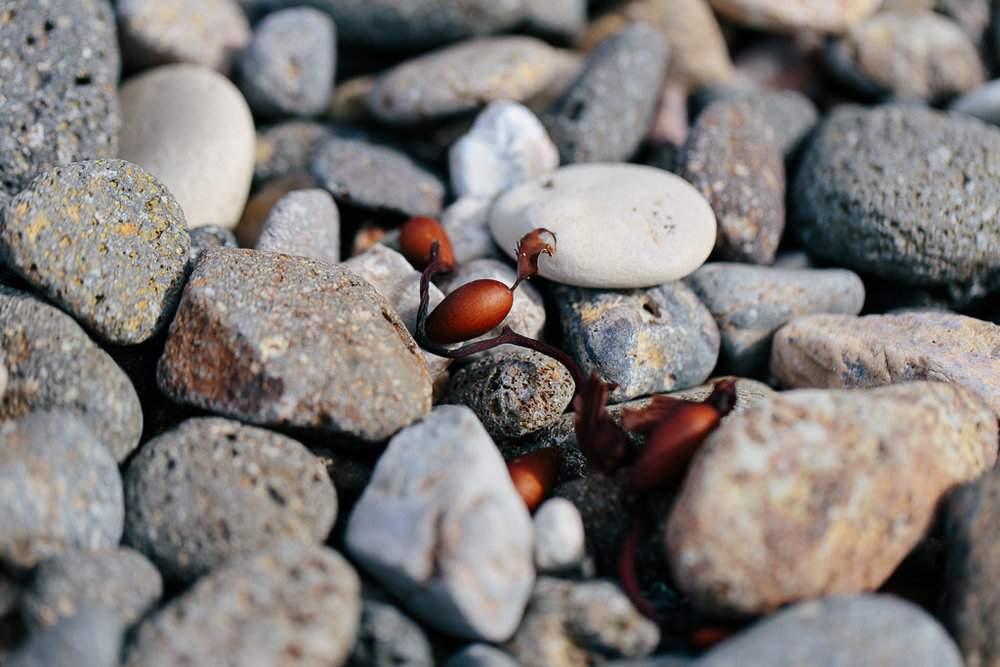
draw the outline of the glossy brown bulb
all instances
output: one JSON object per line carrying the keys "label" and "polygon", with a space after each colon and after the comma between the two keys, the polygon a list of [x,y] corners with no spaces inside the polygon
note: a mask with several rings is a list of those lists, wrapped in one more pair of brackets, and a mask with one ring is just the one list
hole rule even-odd
{"label": "glossy brown bulb", "polygon": [[411,217],[400,229],[400,247],[403,255],[417,270],[422,270],[431,262],[431,246],[434,241],[438,242],[439,261],[450,270],[454,267],[455,262],[453,249],[449,239],[442,225],[434,218],[423,216]]}
{"label": "glossy brown bulb", "polygon": [[529,511],[533,512],[542,501],[548,497],[555,485],[561,464],[561,457],[559,451],[554,447],[548,446],[510,461],[507,465],[509,473],[516,489],[524,501]]}
{"label": "glossy brown bulb", "polygon": [[425,331],[429,340],[440,345],[459,342],[478,337],[490,331],[501,323],[509,312],[513,302],[513,294],[504,283],[490,279],[478,279],[465,284],[448,294],[427,317]]}

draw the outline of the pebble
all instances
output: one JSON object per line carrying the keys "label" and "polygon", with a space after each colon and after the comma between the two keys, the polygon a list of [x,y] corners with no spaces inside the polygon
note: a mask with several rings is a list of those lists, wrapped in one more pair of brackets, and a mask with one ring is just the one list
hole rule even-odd
{"label": "pebble", "polygon": [[445,185],[439,176],[419,164],[406,154],[388,145],[380,145],[359,139],[331,138],[322,145],[315,156],[311,168],[312,173],[321,186],[330,191],[337,200],[361,207],[398,213],[407,216],[426,216],[435,217],[440,214],[445,193]]}
{"label": "pebble", "polygon": [[794,318],[805,314],[823,313],[855,315],[861,311],[865,297],[864,284],[856,274],[846,269],[822,269],[767,267],[736,263],[714,262],[703,265],[684,280],[711,312],[718,326],[721,338],[720,361],[729,372],[743,376],[762,376],[766,374],[774,332]]}
{"label": "pebble", "polygon": [[844,82],[873,97],[890,97],[940,103],[982,84],[985,79],[983,65],[975,44],[968,34],[951,19],[933,11],[896,10],[879,12],[854,25],[842,36],[831,43],[825,52],[825,58],[831,71]]}
{"label": "pebble", "polygon": [[944,311],[921,311],[860,316],[823,314],[803,316],[794,319],[775,333],[770,367],[778,382],[787,387],[815,387],[838,388],[871,387],[925,379],[966,385],[977,393],[1000,415],[1000,387],[996,379],[1000,370],[1000,326],[991,322]]}
{"label": "pebble", "polygon": [[346,547],[354,558],[423,621],[455,637],[497,642],[508,639],[517,628],[535,580],[532,560],[533,536],[530,516],[508,475],[504,461],[474,413],[465,406],[438,406],[428,416],[394,436],[377,462],[371,482],[352,511],[345,536]]}
{"label": "pebble", "polygon": [[159,180],[137,166],[115,158],[71,163],[43,173],[9,203],[0,235],[0,251],[13,269],[101,338],[116,344],[136,344],[148,339],[167,326],[181,294],[190,246],[184,215],[177,201]]}
{"label": "pebble", "polygon": [[883,0],[837,0],[833,2],[826,0],[793,0],[789,2],[782,0],[708,0],[711,7],[724,19],[742,26],[772,32],[792,34],[801,30],[811,30],[822,33],[842,33],[875,12]]}
{"label": "pebble", "polygon": [[141,623],[127,649],[123,666],[130,667],[163,664],[177,665],[194,660],[200,664],[245,667],[286,664],[291,660],[302,667],[337,665],[345,663],[356,637],[361,613],[360,580],[350,564],[337,552],[322,546],[285,542],[246,558],[229,561],[198,580],[193,586]]}
{"label": "pebble", "polygon": [[888,105],[869,108],[843,106],[831,112],[820,124],[805,149],[791,192],[791,215],[796,232],[809,252],[843,267],[916,285],[985,280],[1000,270],[1000,233],[992,223],[1000,206],[1000,130],[972,118],[911,105]]}
{"label": "pebble", "polygon": [[863,594],[850,597],[836,597],[802,602],[792,605],[753,625],[690,663],[691,667],[720,667],[737,664],[748,667],[787,667],[804,664],[827,667],[851,664],[893,667],[916,665],[960,667],[964,664],[954,642],[936,619],[922,608],[906,600],[886,594]]}
{"label": "pebble", "polygon": [[363,442],[381,442],[430,409],[431,383],[418,347],[391,307],[366,281],[347,269],[310,259],[254,250],[217,248],[206,250],[188,281],[156,370],[159,387],[170,399],[256,424],[345,436]]}
{"label": "pebble", "polygon": [[208,67],[189,64],[173,64],[153,68],[124,81],[120,89],[123,121],[120,136],[119,157],[139,165],[165,184],[181,205],[189,227],[211,224],[234,228],[246,203],[254,168],[255,129],[251,112],[239,89],[224,76]]}
{"label": "pebble", "polygon": [[586,29],[588,17],[588,0],[550,0],[544,3],[528,2],[526,8],[527,14],[524,20],[524,29],[530,33],[545,39],[551,43],[571,44],[581,37]]}
{"label": "pebble", "polygon": [[498,36],[473,39],[406,60],[380,75],[368,96],[369,111],[382,123],[409,124],[475,111],[494,100],[526,101],[544,89],[559,71],[561,59],[553,47],[536,38],[525,36]]}
{"label": "pebble", "polygon": [[317,259],[332,264],[340,262],[340,215],[333,197],[325,190],[314,188],[291,191],[280,199],[272,209],[254,247],[259,250],[268,250]]}
{"label": "pebble", "polygon": [[561,319],[564,349],[579,363],[586,377],[595,372],[605,381],[616,383],[619,387],[609,393],[609,401],[616,403],[648,394],[670,391],[696,385],[707,379],[717,362],[721,343],[719,330],[710,312],[691,289],[682,282],[676,281],[654,287],[636,290],[601,290],[558,286],[554,292]]}
{"label": "pebble", "polygon": [[42,560],[34,570],[30,585],[26,587],[21,600],[22,617],[32,632],[56,625],[66,618],[82,613],[96,605],[101,605],[114,613],[126,627],[136,622],[158,602],[163,592],[163,579],[153,563],[136,551],[126,548],[110,548],[94,551],[71,551]]}
{"label": "pebble", "polygon": [[448,156],[452,191],[456,197],[476,197],[488,199],[523,181],[549,173],[559,166],[559,154],[541,122],[528,108],[516,102],[505,100],[497,100],[487,105],[478,115],[471,129],[450,146]]}
{"label": "pebble", "polygon": [[48,667],[63,666],[84,667],[118,667],[123,637],[123,628],[120,618],[111,610],[99,604],[92,604],[81,609],[79,613],[63,618],[55,625],[32,634],[17,650],[6,656],[0,650],[0,662],[7,667]]}
{"label": "pebble", "polygon": [[494,441],[516,438],[544,427],[559,417],[568,407],[576,389],[572,376],[562,364],[549,356],[526,348],[515,348],[488,355],[456,371],[453,376],[443,402],[464,405],[472,409]]}
{"label": "pebble", "polygon": [[785,204],[786,186],[784,156],[770,124],[748,105],[738,102],[719,101],[704,109],[698,116],[678,157],[677,173],[690,182],[704,195],[714,211],[718,224],[714,255],[719,260],[767,265],[773,263],[785,226]]}
{"label": "pebble", "polygon": [[666,551],[676,585],[698,607],[716,613],[751,615],[771,612],[785,604],[817,596],[850,595],[874,589],[882,584],[930,528],[938,501],[951,487],[977,477],[994,465],[997,455],[997,422],[995,414],[972,390],[956,385],[919,381],[894,386],[852,391],[816,389],[786,391],[727,421],[708,437],[688,472],[666,524]]}
{"label": "pebble", "polygon": [[651,127],[659,98],[660,88],[667,70],[669,55],[667,43],[656,29],[644,23],[635,23],[603,41],[589,57],[581,75],[558,101],[543,114],[542,119],[557,147],[563,164],[586,162],[624,162],[634,154]]}
{"label": "pebble", "polygon": [[332,94],[337,63],[336,32],[334,21],[326,14],[309,6],[271,12],[255,25],[252,39],[239,57],[240,87],[253,112],[261,117],[314,116],[325,110]]}
{"label": "pebble", "polygon": [[517,632],[504,646],[524,667],[568,667],[595,663],[610,659],[626,657],[635,658],[648,656],[658,644],[660,635],[657,625],[640,614],[616,584],[602,580],[578,582],[547,577],[538,578],[522,623]]}
{"label": "pebble", "polygon": [[313,161],[320,147],[337,134],[333,127],[321,122],[307,119],[289,119],[259,128],[256,135],[254,177],[254,183],[260,185],[279,177],[309,171]]}
{"label": "pebble", "polygon": [[187,273],[190,273],[199,258],[202,251],[208,248],[220,247],[233,248],[240,247],[232,230],[216,225],[203,225],[189,230],[191,245],[188,258]]}
{"label": "pebble", "polygon": [[112,156],[117,152],[121,113],[117,90],[121,59],[115,36],[114,11],[107,0],[53,0],[43,3],[32,0],[5,0],[0,16],[0,98],[3,102],[3,113],[0,117],[0,193],[13,196],[26,187],[35,176],[58,165],[80,160]]}
{"label": "pebble", "polygon": [[459,197],[442,211],[440,221],[451,242],[456,264],[461,265],[479,258],[501,259],[503,255],[494,242],[489,226],[489,218],[492,205],[492,199],[470,197]]}
{"label": "pebble", "polygon": [[454,653],[442,663],[442,667],[522,667],[522,665],[508,653],[492,645],[483,643],[472,643]]}
{"label": "pebble", "polygon": [[115,460],[80,419],[65,410],[33,412],[23,417],[0,424],[0,440],[4,445],[0,452],[0,499],[5,510],[0,516],[0,560],[15,572],[30,569],[44,559],[76,549],[101,549],[117,546],[122,534],[124,511],[122,484]]}
{"label": "pebble", "polygon": [[409,667],[433,667],[435,662],[431,645],[420,626],[393,605],[366,597],[362,602],[362,612],[357,640],[347,663],[347,667],[394,667],[405,664]]}
{"label": "pebble", "polygon": [[124,461],[139,443],[143,427],[143,417],[139,398],[129,378],[108,354],[97,345],[71,317],[29,294],[0,285],[0,353],[8,375],[7,384],[0,407],[0,421],[15,419],[43,410],[63,410],[74,413],[118,462]]}
{"label": "pebble", "polygon": [[947,106],[949,110],[977,118],[994,125],[1000,124],[1000,80],[995,79],[986,82],[959,95],[951,100]]}
{"label": "pebble", "polygon": [[232,231],[237,240],[240,247],[253,248],[270,212],[276,203],[284,196],[293,190],[315,188],[319,185],[309,172],[294,172],[268,180],[251,196],[237,225]]}
{"label": "pebble", "polygon": [[193,418],[145,443],[129,464],[124,476],[126,507],[124,542],[148,556],[168,579],[189,583],[230,559],[259,552],[282,540],[302,544],[321,543],[327,536],[337,516],[336,492],[323,464],[300,443],[281,434],[218,417]]}
{"label": "pebble", "polygon": [[658,285],[684,277],[693,271],[707,259],[714,245],[717,224],[710,205],[696,188],[678,176],[656,168],[624,163],[567,165],[548,175],[525,182],[507,191],[496,200],[491,213],[490,228],[496,243],[513,258],[519,239],[532,230],[543,226],[557,236],[556,251],[552,257],[542,257],[539,262],[539,275],[556,282],[593,288],[634,288]]}
{"label": "pebble", "polygon": [[250,41],[251,31],[247,16],[236,0],[118,0],[115,6],[118,22],[118,32],[125,68],[129,70],[141,70],[171,63],[193,63],[214,69],[228,75],[235,59]]}
{"label": "pebble", "polygon": [[565,498],[555,497],[543,502],[536,510],[533,518],[535,539],[534,560],[536,571],[540,573],[550,573],[571,570],[580,566],[583,562],[586,555],[585,532],[582,516],[574,504]]}

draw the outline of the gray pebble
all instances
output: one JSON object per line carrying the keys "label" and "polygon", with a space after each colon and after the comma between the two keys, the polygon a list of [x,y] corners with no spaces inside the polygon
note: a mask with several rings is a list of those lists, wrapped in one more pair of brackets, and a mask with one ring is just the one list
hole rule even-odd
{"label": "gray pebble", "polygon": [[473,643],[452,654],[449,658],[442,663],[442,667],[522,667],[520,662],[508,653],[492,645],[483,643]]}
{"label": "gray pebble", "polygon": [[347,667],[395,667],[400,664],[410,667],[432,667],[435,663],[431,645],[420,626],[393,605],[372,599],[365,598],[362,602],[362,612],[357,641],[347,663]]}
{"label": "gray pebble", "polygon": [[1000,131],[976,119],[915,106],[893,105],[870,108],[840,107],[827,115],[806,147],[791,192],[791,213],[797,233],[810,252],[844,267],[916,285],[989,280],[1000,271],[1000,230],[993,224],[1000,207]]}
{"label": "gray pebble", "polygon": [[285,542],[246,558],[232,560],[202,577],[188,590],[138,626],[123,663],[127,667],[145,667],[149,665],[179,665],[193,660],[203,665],[242,667],[269,667],[293,662],[304,667],[321,667],[344,664],[356,637],[361,612],[360,581],[350,564],[336,552],[326,547]]}
{"label": "gray pebble", "polygon": [[291,191],[280,199],[272,209],[258,237],[255,248],[314,258],[332,264],[340,262],[340,216],[335,202],[330,194],[325,190],[315,188]]}
{"label": "gray pebble", "polygon": [[712,314],[719,328],[721,339],[720,357],[729,372],[744,376],[759,376],[765,373],[770,354],[772,336],[776,330],[796,316],[813,313],[840,313],[854,315],[861,311],[865,296],[864,284],[857,275],[847,269],[790,269],[721,262],[705,264],[683,281],[694,291]]}
{"label": "gray pebble", "polygon": [[227,228],[217,225],[202,225],[189,230],[191,245],[189,253],[188,270],[193,269],[202,251],[208,248],[219,247],[235,248],[239,245],[234,233]]}
{"label": "gray pebble", "polygon": [[9,203],[0,235],[0,251],[13,269],[100,337],[112,343],[135,344],[148,339],[167,325],[180,296],[191,242],[182,209],[163,184],[140,167],[118,159],[80,161],[55,168],[41,175]]}
{"label": "gray pebble", "polygon": [[611,402],[619,402],[647,394],[669,391],[699,384],[707,378],[716,364],[720,347],[719,330],[711,314],[691,289],[681,282],[675,281],[651,288],[628,290],[605,290],[558,286],[555,295],[561,317],[564,347],[579,363],[585,375],[595,372],[605,381],[620,385],[608,395]]}
{"label": "gray pebble", "polygon": [[158,364],[157,377],[161,390],[174,400],[254,423],[338,435],[368,443],[382,441],[430,409],[431,383],[418,347],[391,307],[371,285],[347,269],[315,260],[265,251],[217,248],[205,250],[189,279]]}
{"label": "gray pebble", "polygon": [[101,605],[114,612],[123,624],[130,625],[138,621],[161,597],[163,590],[162,577],[154,565],[138,552],[125,548],[116,548],[91,551],[71,551],[43,560],[35,569],[30,585],[26,587],[22,599],[22,614],[27,626],[35,631],[58,624],[62,619],[82,613],[96,605]]}
{"label": "gray pebble", "polygon": [[332,127],[318,121],[305,119],[290,119],[257,129],[255,150],[254,183],[259,185],[275,178],[301,172],[308,172],[319,149],[327,140],[334,137],[335,131]]}
{"label": "gray pebble", "polygon": [[451,241],[457,266],[479,258],[501,259],[504,255],[496,246],[489,228],[489,216],[493,200],[486,198],[460,197],[443,210],[440,221]]}
{"label": "gray pebble", "polygon": [[32,412],[53,409],[63,409],[75,413],[117,461],[124,461],[139,443],[143,427],[143,417],[139,398],[129,378],[107,353],[98,347],[71,317],[31,295],[0,285],[0,357],[8,373],[8,382],[0,407],[0,420],[16,419]]}
{"label": "gray pebble", "polygon": [[978,118],[984,121],[995,125],[1000,124],[1000,80],[994,79],[968,91],[952,99],[948,106],[949,110]]}
{"label": "gray pebble", "polygon": [[647,24],[635,23],[601,43],[589,57],[584,71],[559,101],[543,115],[542,119],[558,149],[563,164],[582,162],[623,162],[633,155],[650,128],[659,99],[660,86],[666,73],[669,56],[667,44],[659,32]]}
{"label": "gray pebble", "polygon": [[263,117],[308,116],[319,114],[326,108],[333,90],[337,54],[335,25],[328,15],[308,6],[271,12],[255,25],[252,39],[240,57],[239,63],[241,88],[252,110]]}
{"label": "gray pebble", "polygon": [[33,412],[22,418],[0,424],[0,441],[5,445],[0,450],[0,505],[6,509],[0,514],[0,560],[15,570],[31,568],[44,558],[76,549],[97,549],[117,546],[122,534],[124,511],[122,484],[117,465],[108,451],[76,416],[64,411]]}
{"label": "gray pebble", "polygon": [[397,149],[356,139],[332,138],[323,144],[314,158],[311,169],[317,181],[337,199],[360,207],[394,212],[409,216],[436,216],[440,214],[446,187],[440,178]]}
{"label": "gray pebble", "polygon": [[100,604],[88,604],[73,615],[61,619],[53,626],[35,632],[14,652],[6,656],[0,650],[0,663],[8,667],[118,667],[123,637],[123,626],[121,620],[115,612]]}
{"label": "gray pebble", "polygon": [[120,63],[113,10],[108,0],[54,0],[42,3],[35,0],[5,0],[0,15],[0,95],[3,102],[3,113],[0,117],[0,190],[12,196],[25,188],[34,176],[55,166],[83,159],[112,156],[117,151],[121,114],[117,91]]}
{"label": "gray pebble", "polygon": [[537,509],[533,517],[535,541],[534,559],[536,570],[541,573],[549,573],[570,570],[577,567],[583,562],[585,555],[585,534],[583,520],[579,511],[573,503],[560,496],[544,501]]}
{"label": "gray pebble", "polygon": [[524,29],[530,33],[537,35],[553,43],[571,44],[581,37],[586,29],[588,20],[588,0],[549,0],[543,3],[537,2],[527,3],[527,14],[524,24]]}
{"label": "gray pebble", "polygon": [[770,124],[750,106],[741,102],[719,101],[706,108],[697,118],[678,156],[677,173],[696,186],[709,202],[719,223],[714,252],[717,259],[758,264],[773,263],[785,226],[785,202],[786,186],[783,154]]}

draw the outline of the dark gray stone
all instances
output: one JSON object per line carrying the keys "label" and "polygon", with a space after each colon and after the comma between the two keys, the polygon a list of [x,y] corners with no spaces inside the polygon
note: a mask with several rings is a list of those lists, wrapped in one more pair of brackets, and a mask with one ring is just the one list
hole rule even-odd
{"label": "dark gray stone", "polygon": [[25,188],[34,176],[55,166],[83,159],[110,156],[116,154],[121,117],[117,91],[120,63],[113,10],[108,0],[6,0],[0,10],[0,96],[4,110],[0,118],[0,190],[12,195]]}
{"label": "dark gray stone", "polygon": [[308,172],[319,149],[329,139],[335,137],[335,129],[318,121],[302,119],[293,119],[280,122],[261,128],[257,132],[255,154],[254,180],[258,185],[274,178],[300,172]]}
{"label": "dark gray stone", "polygon": [[563,164],[581,162],[623,162],[635,152],[651,125],[658,102],[661,83],[666,73],[669,56],[668,46],[659,32],[647,24],[635,23],[602,42],[589,58],[582,74],[557,103],[541,117],[558,149]]}
{"label": "dark gray stone", "polygon": [[0,652],[0,663],[8,667],[118,667],[124,630],[121,620],[115,612],[98,603],[90,603],[81,608],[77,614],[60,619],[57,624],[34,633],[14,652],[7,656]]}
{"label": "dark gray stone", "polygon": [[432,667],[435,663],[431,646],[421,627],[393,605],[368,598],[362,600],[362,615],[357,640],[347,663],[347,667],[395,667],[399,665],[406,665],[410,667]]}
{"label": "dark gray stone", "polygon": [[442,663],[442,667],[522,667],[521,663],[508,653],[492,645],[483,643],[473,643],[454,653]]}
{"label": "dark gray stone", "polygon": [[14,270],[103,339],[117,344],[135,344],[146,340],[166,326],[179,299],[187,265],[190,242],[183,211],[165,186],[142,168],[120,159],[82,161],[57,167],[39,176],[8,204],[0,234],[0,251]]}
{"label": "dark gray stone", "polygon": [[235,248],[239,245],[234,233],[227,228],[217,225],[202,225],[189,230],[191,245],[188,264],[190,270],[195,264],[202,251],[208,248],[219,247]]}

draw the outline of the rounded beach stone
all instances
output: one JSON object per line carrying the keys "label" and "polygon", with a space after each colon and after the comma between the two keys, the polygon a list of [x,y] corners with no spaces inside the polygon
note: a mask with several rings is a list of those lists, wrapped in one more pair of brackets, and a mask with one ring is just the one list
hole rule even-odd
{"label": "rounded beach stone", "polygon": [[61,619],[56,625],[34,632],[11,653],[6,654],[0,649],[0,662],[6,667],[49,667],[59,665],[71,665],[75,667],[115,667],[119,664],[124,631],[121,620],[115,612],[100,604],[90,604],[74,615]]}
{"label": "rounded beach stone", "polygon": [[205,250],[187,283],[156,370],[160,390],[176,401],[256,424],[304,430],[328,436],[333,433],[366,443],[381,442],[430,409],[431,385],[419,348],[392,308],[371,285],[347,269],[315,260],[265,251],[217,248]]}
{"label": "rounded beach stone", "polygon": [[116,614],[123,624],[130,625],[138,621],[161,597],[163,590],[162,577],[154,565],[139,553],[127,548],[112,548],[92,551],[71,551],[44,560],[36,567],[30,584],[23,593],[21,607],[23,617],[27,626],[34,631],[57,624],[61,619],[81,613],[95,604],[103,605]]}
{"label": "rounded beach stone", "polygon": [[183,214],[175,199],[162,183],[138,166],[115,158],[70,163],[40,175],[8,205],[0,235],[0,249],[9,266],[101,338],[116,344],[136,344],[148,339],[167,325],[180,296],[191,243]]}
{"label": "rounded beach stone", "polygon": [[340,261],[340,218],[338,209],[331,195],[325,190],[313,188],[293,191],[281,198],[272,209],[257,239],[255,248],[314,258],[332,264]]}
{"label": "rounded beach stone", "polygon": [[624,162],[634,154],[651,126],[659,99],[660,88],[667,69],[669,58],[668,46],[659,32],[648,24],[634,23],[602,42],[589,57],[582,73],[561,98],[543,114],[542,119],[558,149],[563,164],[586,162]]}
{"label": "rounded beach stone", "polygon": [[953,486],[975,478],[993,466],[997,457],[997,419],[992,409],[972,390],[958,385],[921,381],[857,391],[810,389],[786,391],[726,421],[708,437],[691,466],[666,524],[666,550],[676,584],[698,607],[715,613],[750,615],[768,613],[785,604],[811,597],[854,594],[880,587],[924,535],[932,523],[939,500]]}
{"label": "rounded beach stone", "polygon": [[44,3],[33,0],[5,0],[0,10],[0,96],[4,110],[0,117],[0,193],[15,195],[28,185],[34,176],[55,166],[84,159],[113,156],[117,150],[121,117],[117,88],[120,66],[120,58],[115,32],[114,11],[107,0],[52,0]]}
{"label": "rounded beach stone", "polygon": [[127,647],[124,665],[130,667],[164,664],[183,664],[196,656],[199,663],[223,666],[280,665],[292,660],[303,667],[321,667],[344,664],[356,638],[361,610],[360,580],[350,564],[336,552],[323,546],[285,542],[246,558],[233,560],[217,568],[200,579],[188,590],[138,626],[134,639]]}
{"label": "rounded beach stone", "polygon": [[138,164],[162,181],[181,205],[189,226],[216,224],[232,229],[238,221],[247,199],[254,169],[255,130],[251,112],[239,90],[223,75],[207,67],[189,64],[174,64],[154,68],[125,81],[120,90],[123,120],[121,129],[119,157]]}
{"label": "rounded beach stone", "polygon": [[123,541],[148,556],[167,578],[187,582],[201,576],[230,558],[252,554],[284,540],[305,544],[323,542],[332,527],[337,513],[336,492],[323,464],[300,443],[281,434],[226,419],[211,417],[188,419],[175,428],[147,442],[129,464],[123,480],[127,508]]}
{"label": "rounded beach stone", "polygon": [[560,60],[554,48],[539,39],[525,36],[505,36],[476,38],[407,60],[379,76],[368,96],[369,111],[382,122],[402,124],[415,123],[475,110],[492,101],[504,99],[522,102],[541,92],[560,70]]}
{"label": "rounded beach stone", "polygon": [[393,605],[368,598],[362,600],[362,612],[358,636],[347,665],[355,667],[391,667],[405,664],[409,667],[433,667],[435,663],[432,647],[421,627]]}
{"label": "rounded beach stone", "polygon": [[564,498],[554,497],[543,502],[536,511],[533,518],[535,540],[534,557],[535,567],[538,572],[554,572],[563,571],[577,567],[583,562],[586,552],[584,524],[580,512],[572,502]]}
{"label": "rounded beach stone", "polygon": [[139,398],[130,379],[108,354],[98,346],[72,318],[30,294],[0,285],[0,358],[8,373],[8,381],[0,407],[0,421],[16,419],[38,411],[59,409],[74,413],[119,462],[124,461],[139,443],[143,427],[143,416]]}
{"label": "rounded beach stone", "polygon": [[756,264],[769,264],[773,262],[785,225],[785,198],[786,190],[784,156],[770,124],[748,105],[738,102],[721,101],[711,105],[699,114],[678,156],[677,173],[690,182],[703,194],[712,207],[719,225],[713,253],[718,259]]}
{"label": "rounded beach stone", "polygon": [[793,34],[797,31],[808,30],[825,33],[842,33],[854,24],[874,13],[883,4],[881,0],[709,0],[709,4],[722,17],[736,24],[767,31]]}
{"label": "rounded beach stone", "polygon": [[889,105],[870,108],[841,106],[826,116],[805,148],[791,194],[791,218],[801,240],[810,252],[844,267],[915,285],[948,283],[986,279],[1000,272],[1000,229],[993,223],[1000,208],[1000,131],[974,118],[911,105]]}
{"label": "rounded beach stone", "polygon": [[313,159],[311,170],[319,184],[331,192],[336,199],[361,207],[398,213],[408,216],[436,216],[440,214],[446,186],[439,177],[399,150],[386,145],[378,145],[361,139],[331,138],[323,144]]}
{"label": "rounded beach stone", "polygon": [[678,176],[656,168],[630,164],[579,164],[562,167],[551,174],[528,181],[509,190],[498,198],[491,212],[490,229],[498,245],[513,259],[519,239],[535,228],[547,228],[558,237],[554,255],[540,257],[538,274],[553,281],[585,287],[608,288],[631,288],[658,285],[687,276],[706,260],[714,246],[717,224],[710,205],[694,186]]}
{"label": "rounded beach stone", "polygon": [[523,501],[513,486],[503,458],[473,412],[466,407],[444,405],[393,437],[377,462],[371,481],[350,515],[344,542],[355,559],[422,620],[450,635],[499,642],[510,637],[518,626],[534,580],[531,520]]}
{"label": "rounded beach stone", "polygon": [[527,13],[524,24],[524,29],[531,34],[539,36],[552,43],[565,44],[572,44],[583,34],[586,28],[588,19],[588,0],[551,0],[545,3],[529,2],[526,7]]}
{"label": "rounded beach stone", "polygon": [[473,260],[483,258],[500,259],[504,255],[496,246],[489,228],[489,217],[493,202],[492,198],[460,197],[442,211],[440,221],[452,244],[456,265],[460,266]]}
{"label": "rounded beach stone", "polygon": [[318,114],[326,108],[333,90],[336,67],[336,32],[334,23],[327,14],[308,6],[271,12],[254,27],[253,37],[239,58],[240,86],[251,108],[256,114],[267,117],[278,117],[292,115],[308,116]]}
{"label": "rounded beach stone", "polygon": [[960,667],[964,664],[954,642],[936,619],[916,604],[892,595],[865,594],[854,597],[838,597],[800,602],[778,611],[739,633],[703,655],[696,663],[700,667],[720,667],[737,664],[748,667],[789,667],[806,664],[822,667],[833,667],[844,664],[891,665],[933,665],[943,667]]}
{"label": "rounded beach stone", "polygon": [[933,11],[909,10],[881,11],[850,28],[847,33],[829,44],[824,56],[833,74],[862,93],[873,96],[885,96],[939,103],[982,84],[985,80],[984,67],[978,51],[970,36],[953,20]]}
{"label": "rounded beach stone", "polygon": [[140,70],[171,63],[185,62],[206,66],[225,74],[229,73],[234,60],[250,41],[251,31],[247,15],[236,0],[117,0],[116,5],[118,29],[124,63],[127,69]]}
{"label": "rounded beach stone", "polygon": [[991,322],[945,311],[914,312],[878,314],[862,316],[819,314],[797,317],[775,333],[771,359],[771,369],[778,383],[794,388],[811,387],[839,388],[872,387],[924,379],[961,384],[973,389],[1000,415],[1000,326]]}
{"label": "rounded beach stone", "polygon": [[301,172],[308,172],[315,156],[321,146],[336,134],[333,128],[321,122],[304,119],[292,119],[283,121],[258,129],[256,137],[254,177],[254,181],[258,186],[278,177]]}
{"label": "rounded beach stone", "polygon": [[34,412],[18,419],[0,424],[0,440],[4,445],[0,450],[0,502],[5,509],[0,515],[0,560],[16,571],[29,569],[45,558],[77,549],[101,549],[117,546],[122,534],[124,514],[122,483],[116,462],[108,451],[76,416],[63,410]]}
{"label": "rounded beach stone", "polygon": [[954,98],[948,105],[949,110],[978,118],[994,125],[1000,124],[1000,79],[993,79]]}

